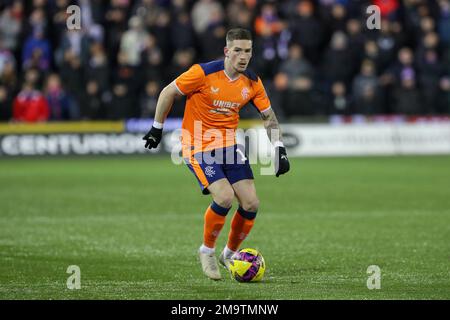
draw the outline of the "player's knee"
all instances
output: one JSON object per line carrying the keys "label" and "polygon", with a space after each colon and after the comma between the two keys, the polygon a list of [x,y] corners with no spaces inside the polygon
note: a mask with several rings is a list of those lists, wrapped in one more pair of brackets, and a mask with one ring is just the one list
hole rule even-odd
{"label": "player's knee", "polygon": [[229,189],[220,190],[222,191],[214,197],[214,201],[219,205],[225,208],[230,208],[232,205],[234,198],[234,192],[231,188]]}
{"label": "player's knee", "polygon": [[253,212],[257,212],[259,207],[259,199],[255,197],[255,198],[250,199],[242,202],[241,205],[242,208],[246,211]]}

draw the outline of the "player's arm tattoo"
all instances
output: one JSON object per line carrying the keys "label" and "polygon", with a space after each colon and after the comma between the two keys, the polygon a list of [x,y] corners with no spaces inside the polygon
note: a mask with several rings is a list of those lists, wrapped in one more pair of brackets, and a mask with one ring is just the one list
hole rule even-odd
{"label": "player's arm tattoo", "polygon": [[264,123],[264,126],[267,132],[267,134],[269,138],[272,143],[279,141],[282,141],[282,136],[278,120],[272,108],[270,108],[270,109],[262,113],[261,112],[261,117]]}

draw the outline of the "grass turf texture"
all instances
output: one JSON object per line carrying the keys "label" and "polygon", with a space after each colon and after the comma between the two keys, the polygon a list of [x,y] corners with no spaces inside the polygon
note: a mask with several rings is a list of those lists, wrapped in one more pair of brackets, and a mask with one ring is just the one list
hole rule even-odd
{"label": "grass turf texture", "polygon": [[[202,238],[203,213],[211,199],[200,194],[196,180],[186,167],[173,165],[169,158],[150,157],[106,158],[11,159],[0,161],[0,299],[450,299],[450,157],[407,157],[291,159],[291,173],[279,178],[258,175],[259,170],[254,168],[257,189],[261,204],[254,229],[243,245],[259,249],[265,258],[267,265],[265,281],[257,284],[242,284],[228,278],[223,268],[224,281],[214,282],[203,277],[196,253]],[[81,290],[68,290],[66,286],[68,265],[78,265],[81,269]],[[381,269],[381,290],[368,290],[366,284],[369,276],[366,272],[369,265],[378,265]],[[226,242],[232,211],[218,242],[220,250]]]}

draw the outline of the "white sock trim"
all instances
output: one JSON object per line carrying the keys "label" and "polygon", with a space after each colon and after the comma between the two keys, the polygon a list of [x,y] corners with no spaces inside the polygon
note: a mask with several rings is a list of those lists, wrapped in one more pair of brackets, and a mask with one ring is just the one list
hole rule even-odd
{"label": "white sock trim", "polygon": [[223,251],[224,255],[224,257],[227,259],[229,259],[237,252],[230,249],[226,246],[225,247]]}
{"label": "white sock trim", "polygon": [[214,254],[215,252],[215,248],[210,248],[206,246],[203,244],[202,244],[199,249],[201,253],[208,254]]}

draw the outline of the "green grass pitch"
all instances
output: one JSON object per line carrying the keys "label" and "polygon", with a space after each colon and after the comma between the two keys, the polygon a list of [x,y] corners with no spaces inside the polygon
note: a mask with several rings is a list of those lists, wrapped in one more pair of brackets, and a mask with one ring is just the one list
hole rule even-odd
{"label": "green grass pitch", "polygon": [[[222,268],[225,281],[213,282],[203,277],[196,253],[202,239],[203,214],[211,199],[200,194],[196,180],[186,167],[173,165],[168,157],[126,157],[10,159],[0,161],[0,299],[450,299],[450,156],[425,157],[321,158],[291,159],[291,173],[279,178],[258,175],[254,167],[257,189],[261,204],[254,229],[243,246],[260,249],[268,265],[263,283],[242,284],[228,278]],[[81,290],[69,290],[66,286],[68,265],[78,265],[81,271]],[[381,270],[381,290],[368,290],[368,265],[378,265]],[[231,212],[218,242],[220,249],[224,245],[229,229]]]}

